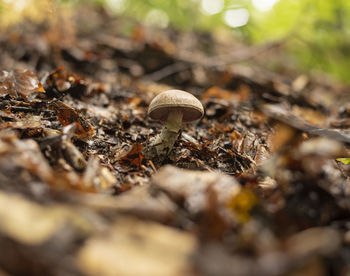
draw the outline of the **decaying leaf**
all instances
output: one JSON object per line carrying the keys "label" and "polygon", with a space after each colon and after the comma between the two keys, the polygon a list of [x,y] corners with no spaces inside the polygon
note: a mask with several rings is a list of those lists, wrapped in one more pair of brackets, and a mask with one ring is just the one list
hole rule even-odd
{"label": "decaying leaf", "polygon": [[[6,176],[6,170],[10,170],[11,165],[12,166],[11,170],[16,168],[21,168],[29,172],[36,177],[47,183],[53,183],[53,171],[44,157],[41,152],[38,146],[34,141],[30,139],[24,140],[18,140],[15,134],[11,132],[2,131],[4,132],[0,132],[0,168],[5,171],[1,172]],[[5,164],[9,164],[6,167]]]}
{"label": "decaying leaf", "polygon": [[227,206],[237,215],[239,219],[242,223],[246,222],[251,218],[250,211],[256,206],[258,199],[256,195],[251,191],[248,189],[242,189],[238,194],[234,195],[230,201],[229,201]]}
{"label": "decaying leaf", "polygon": [[310,228],[306,230],[292,236],[286,241],[288,248],[288,253],[294,258],[298,258],[302,259],[305,258],[309,258],[314,255],[320,255],[326,256],[331,254],[339,248],[341,241],[340,233],[336,230],[329,228],[316,227],[314,228]]}
{"label": "decaying leaf", "polygon": [[68,162],[72,167],[78,171],[83,171],[86,167],[87,162],[82,154],[76,147],[72,142],[68,141],[63,141],[62,144],[62,151],[63,155]]}
{"label": "decaying leaf", "polygon": [[130,166],[134,167],[139,168],[141,167],[144,156],[142,152],[142,145],[138,143],[135,143],[129,152],[125,156],[120,159],[119,163],[123,166]]}
{"label": "decaying leaf", "polygon": [[213,98],[217,98],[229,100],[230,99],[234,96],[233,93],[233,91],[229,91],[222,89],[218,87],[210,87],[206,92],[202,94],[202,99],[205,100],[206,100],[212,97]]}
{"label": "decaying leaf", "polygon": [[299,148],[299,152],[301,156],[309,155],[322,156],[328,158],[335,158],[339,156],[340,156],[346,152],[346,150],[344,146],[341,142],[334,140],[328,139],[324,137],[315,137],[302,142],[302,143]]}
{"label": "decaying leaf", "polygon": [[293,113],[285,106],[277,105],[265,104],[260,107],[263,112],[267,115],[275,119],[284,123],[289,126],[294,128],[305,132],[310,134],[322,136],[339,141],[346,142],[350,142],[350,134],[347,132],[341,130],[328,128],[322,128],[316,125],[311,124],[305,121],[301,118]]}
{"label": "decaying leaf", "polygon": [[117,184],[117,181],[114,175],[105,167],[101,166],[101,165],[98,159],[91,157],[87,163],[86,169],[84,173],[83,178],[84,185],[88,189],[90,188],[96,191],[102,192],[107,191],[112,187],[112,186]]}
{"label": "decaying leaf", "polygon": [[130,218],[122,218],[117,220],[107,233],[91,238],[80,251],[78,254],[78,263],[82,270],[88,275],[113,276],[115,275],[126,276],[143,275],[166,276],[194,275],[191,270],[190,261],[190,257],[196,248],[197,244],[196,239],[190,234],[179,231],[156,223],[146,222]]}
{"label": "decaying leaf", "polygon": [[249,97],[251,92],[249,87],[246,85],[241,85],[238,90],[226,90],[222,88],[215,86],[214,86],[210,88],[204,93],[201,96],[202,99],[205,100],[212,98],[222,99],[232,101],[246,101]]}
{"label": "decaying leaf", "polygon": [[0,72],[0,95],[8,95],[14,98],[21,96],[26,101],[31,99],[31,94],[35,92],[44,92],[43,87],[34,73],[27,69],[19,69],[12,71],[4,71],[4,70]]}
{"label": "decaying leaf", "polygon": [[336,160],[346,165],[350,163],[350,158],[337,158]]}
{"label": "decaying leaf", "polygon": [[51,107],[57,112],[57,117],[60,122],[64,127],[73,123],[76,123],[76,129],[75,133],[78,138],[85,139],[91,137],[95,132],[94,128],[84,119],[83,118],[76,110],[60,101],[55,101],[51,103]]}
{"label": "decaying leaf", "polygon": [[45,85],[49,88],[49,95],[52,89],[53,90],[52,92],[60,93],[68,91],[74,96],[80,96],[84,94],[86,90],[87,87],[85,81],[80,78],[75,74],[73,73],[74,74],[69,73],[65,67],[61,66],[60,66],[53,72],[47,77]]}
{"label": "decaying leaf", "polygon": [[216,193],[219,206],[225,206],[232,196],[236,195],[240,191],[240,187],[234,178],[214,172],[209,172],[185,170],[170,166],[165,166],[152,177],[152,184],[164,191],[176,202],[185,201],[185,205],[191,213],[197,213],[202,211],[206,208],[207,200],[207,191],[209,187]]}
{"label": "decaying leaf", "polygon": [[63,231],[63,228],[67,222],[71,222],[82,229],[79,230],[88,231],[92,229],[89,222],[76,214],[71,210],[59,205],[53,206],[42,206],[39,204],[29,201],[22,197],[17,195],[11,195],[1,192],[0,193],[0,217],[1,221],[0,228],[0,232],[4,235],[6,235],[19,242],[30,245],[38,245],[50,239],[56,232]]}

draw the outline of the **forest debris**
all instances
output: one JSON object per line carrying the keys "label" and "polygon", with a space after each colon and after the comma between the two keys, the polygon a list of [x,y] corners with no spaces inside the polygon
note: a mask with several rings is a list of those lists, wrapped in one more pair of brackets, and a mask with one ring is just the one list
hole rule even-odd
{"label": "forest debris", "polygon": [[209,100],[205,107],[206,113],[206,117],[209,119],[213,119],[217,118],[220,122],[229,117],[232,113],[230,109],[230,107],[227,101],[223,100],[216,99],[213,99]]}
{"label": "forest debris", "polygon": [[100,190],[105,191],[110,188],[117,184],[117,181],[115,177],[110,170],[105,167],[100,166],[99,179],[100,183],[99,186],[98,186]]}
{"label": "forest debris", "polygon": [[62,222],[62,218],[61,214],[51,208],[42,208],[38,205],[25,200],[17,196],[11,196],[0,192],[0,212],[1,224],[0,226],[1,232],[23,243],[32,244],[38,244],[43,242],[53,235],[54,232],[59,229]]}
{"label": "forest debris", "polygon": [[336,252],[341,244],[341,238],[340,233],[336,230],[330,228],[322,227],[317,227],[311,228],[300,232],[290,237],[286,242],[288,250],[288,254],[295,258],[302,259],[311,257],[317,255],[327,256]]}
{"label": "forest debris", "polygon": [[146,80],[140,80],[136,82],[137,89],[142,93],[144,93],[147,98],[149,101],[158,94],[164,91],[169,90],[174,88],[171,86],[157,82],[154,82]]}
{"label": "forest debris", "polygon": [[133,145],[131,145],[127,143],[121,143],[123,144],[118,144],[111,149],[112,155],[111,159],[111,163],[114,163],[121,160],[121,158],[125,157],[132,148]]}
{"label": "forest debris", "polygon": [[51,86],[49,87],[55,88],[60,92],[62,92],[68,90],[71,86],[74,81],[74,77],[69,75],[68,71],[62,66],[60,66],[46,78],[46,85]]}
{"label": "forest debris", "polygon": [[75,97],[79,98],[84,95],[87,90],[87,82],[80,78],[76,74],[72,74],[67,71],[67,69],[62,66],[60,66],[46,78],[45,85],[48,95],[56,96],[60,97],[64,94],[61,93],[68,93]]}
{"label": "forest debris", "polygon": [[32,100],[33,93],[37,92],[41,93],[45,91],[44,90],[42,85],[34,73],[27,69],[19,69],[12,71],[6,71],[4,70],[0,72],[0,95],[8,95],[12,97],[12,98],[16,98],[20,96],[26,101]]}
{"label": "forest debris", "polygon": [[62,143],[61,147],[63,155],[65,159],[75,170],[79,171],[83,171],[86,167],[87,163],[83,155],[82,154],[72,142],[68,141],[62,141]]}
{"label": "forest debris", "polygon": [[316,137],[303,142],[300,146],[299,149],[298,153],[302,155],[303,156],[312,154],[318,156],[323,156],[329,158],[334,158],[338,157],[342,155],[346,152],[344,147],[342,143],[338,141],[332,140],[322,137]]}
{"label": "forest debris", "polygon": [[[21,168],[29,172],[40,179],[44,182],[48,183],[52,183],[53,179],[53,171],[44,157],[41,152],[38,146],[34,141],[29,139],[25,140],[19,140],[14,133],[10,132],[2,131],[0,134],[0,164],[3,164],[0,168],[10,170],[10,166],[13,167],[11,170],[16,167]],[[6,176],[7,174],[4,170],[2,173]]]}
{"label": "forest debris", "polygon": [[272,152],[276,152],[280,150],[285,146],[290,144],[296,136],[297,132],[294,128],[286,124],[282,123],[276,123],[274,127],[275,131],[269,138],[270,146]]}
{"label": "forest debris", "polygon": [[344,164],[344,165],[348,165],[350,162],[350,158],[337,158],[336,161],[338,161]]}
{"label": "forest debris", "polygon": [[264,190],[271,190],[277,188],[278,186],[275,180],[272,178],[268,176],[265,177],[258,182],[259,186],[260,187]]}
{"label": "forest debris", "polygon": [[155,193],[148,184],[143,186],[137,186],[121,194],[116,198],[96,193],[98,194],[71,194],[70,197],[73,202],[88,207],[93,210],[101,212],[107,212],[115,214],[118,213],[129,215],[148,220],[152,220],[160,222],[167,222],[174,218],[177,208],[173,202],[163,193]]}
{"label": "forest debris", "polygon": [[210,88],[206,91],[206,92],[201,95],[202,100],[206,100],[213,97],[213,98],[217,98],[222,99],[229,100],[234,97],[233,91],[231,91],[225,90],[219,87],[214,86]]}
{"label": "forest debris", "polygon": [[271,153],[267,146],[259,145],[257,147],[254,159],[254,161],[258,166],[262,164],[266,161],[271,157]]}
{"label": "forest debris", "polygon": [[305,88],[308,85],[309,81],[310,81],[308,76],[303,74],[294,79],[292,83],[292,87],[294,91],[299,92]]}
{"label": "forest debris", "polygon": [[234,211],[237,216],[242,223],[246,222],[251,218],[250,211],[255,207],[258,202],[258,199],[256,195],[250,190],[246,188],[245,189],[241,189],[241,190],[238,194],[234,195],[231,199],[227,204],[228,208],[229,208],[233,211]]}
{"label": "forest debris", "polygon": [[72,136],[76,128],[76,123],[71,123],[73,124],[68,125],[63,128],[63,130],[61,138],[61,150],[63,155],[66,160],[72,167],[78,171],[83,171],[85,168],[87,163],[83,155],[79,150],[71,141]]}
{"label": "forest debris", "polygon": [[184,201],[184,206],[192,213],[197,213],[206,209],[207,191],[211,185],[213,190],[217,194],[218,200],[218,204],[223,207],[230,199],[240,191],[240,187],[234,178],[215,172],[194,171],[181,169],[168,165],[160,169],[157,173],[153,175],[151,181],[154,186],[160,189],[170,196],[175,202],[179,202]]}
{"label": "forest debris", "polygon": [[328,117],[320,112],[312,109],[311,108],[301,107],[293,104],[292,109],[293,114],[299,117],[307,122],[316,126],[323,127],[325,127],[325,123]]}
{"label": "forest debris", "polygon": [[62,132],[60,148],[63,155],[65,159],[75,170],[79,171],[83,171],[85,168],[87,163],[83,155],[79,150],[71,141],[71,139],[74,133],[76,128],[76,123],[71,124],[64,127]]}
{"label": "forest debris", "polygon": [[350,128],[350,118],[334,118],[336,119],[332,119],[329,123],[329,126],[333,128],[348,129]]}
{"label": "forest debris", "polygon": [[24,244],[35,245],[41,244],[51,238],[56,232],[61,231],[67,222],[72,222],[77,225],[75,226],[84,227],[79,230],[87,230],[91,227],[87,221],[75,214],[69,209],[65,207],[57,205],[51,206],[42,206],[36,203],[29,201],[22,197],[17,195],[12,195],[0,192],[0,217],[1,221],[0,228],[0,232]]}
{"label": "forest debris", "polygon": [[[48,210],[63,207],[63,223],[47,234],[49,238],[34,246],[28,245],[0,230],[0,265],[5,271],[14,275],[79,275],[85,274],[110,275],[124,269],[135,275],[146,274],[137,270],[143,260],[153,268],[152,272],[177,272],[180,265],[174,265],[171,251],[179,252],[174,235],[167,236],[165,255],[155,244],[162,232],[147,226],[154,225],[167,230],[171,227],[185,230],[192,241],[198,239],[201,247],[186,251],[200,256],[194,274],[246,276],[314,275],[349,272],[348,236],[341,245],[342,234],[349,232],[348,218],[349,166],[334,162],[334,158],[348,155],[346,146],[331,137],[339,135],[339,141],[347,141],[347,129],[350,106],[345,104],[331,122],[334,104],[345,103],[347,87],[340,89],[332,84],[323,85],[308,76],[292,77],[289,71],[283,71],[283,76],[251,64],[216,67],[206,62],[197,63],[197,59],[207,61],[209,53],[218,59],[217,52],[237,53],[231,45],[219,45],[205,34],[176,32],[167,29],[161,31],[162,37],[152,32],[150,39],[143,30],[131,38],[117,32],[125,29],[124,18],[107,19],[107,13],[94,12],[94,18],[79,9],[78,18],[89,21],[89,33],[77,28],[79,40],[60,32],[53,44],[47,44],[47,34],[56,35],[44,26],[25,25],[26,34],[16,30],[0,35],[0,63],[4,68],[26,64],[41,76],[46,75],[45,93],[30,93],[41,97],[30,103],[23,101],[20,96],[2,95],[0,101],[0,189],[26,197],[27,209],[32,209],[30,198],[47,205],[34,204],[45,217],[37,220],[53,222],[45,216],[57,216]],[[177,139],[173,154],[163,163],[143,157],[142,148],[150,143],[160,125],[145,118],[147,106],[153,96],[162,91],[175,88],[189,90],[205,101],[207,114],[193,128],[185,126],[182,139]],[[165,163],[198,170],[190,171],[161,166]],[[181,253],[180,263],[189,268],[188,254]],[[29,210],[21,211],[21,216],[34,216],[33,225],[37,219]],[[117,219],[125,214],[145,221],[134,219]],[[69,43],[69,48],[62,49],[62,37]],[[76,270],[76,256],[84,272]],[[177,275],[188,275],[193,271],[181,270]],[[162,79],[157,84],[143,78]],[[0,213],[12,207],[10,200]],[[328,121],[330,126],[344,130],[323,128]],[[146,221],[154,221],[168,225],[162,226]],[[127,30],[135,23],[127,21]],[[251,48],[241,45],[247,54]],[[272,146],[277,153],[270,156]],[[77,76],[87,76],[89,82]],[[216,170],[236,177],[219,174]],[[91,238],[90,234],[102,231]],[[330,139],[312,136],[321,135]],[[139,225],[144,230],[137,232]]]}
{"label": "forest debris", "polygon": [[261,110],[267,115],[292,127],[296,129],[301,130],[307,133],[315,135],[324,136],[330,139],[334,139],[340,141],[350,143],[350,133],[348,132],[336,129],[324,128],[308,123],[302,119],[291,112],[286,106],[269,104],[265,104],[260,106]]}
{"label": "forest debris", "polygon": [[201,97],[203,100],[207,100],[211,98],[214,98],[227,100],[233,102],[238,102],[247,101],[249,98],[251,93],[251,89],[247,85],[243,84],[242,83],[237,90],[226,90],[222,88],[215,86],[212,87],[202,94]]}
{"label": "forest debris", "polygon": [[124,276],[145,275],[164,276],[194,275],[191,269],[189,258],[196,248],[196,239],[190,234],[183,232],[158,224],[149,222],[145,222],[135,219],[124,217],[117,220],[111,227],[108,232],[89,239],[85,245],[78,254],[78,263],[83,272],[89,275],[112,276],[117,275]]}
{"label": "forest debris", "polygon": [[58,100],[51,102],[51,106],[57,113],[57,117],[63,127],[71,124],[76,122],[76,130],[75,132],[76,136],[82,139],[86,139],[94,135],[95,131],[93,127],[73,108],[62,102]]}
{"label": "forest debris", "polygon": [[5,118],[5,120],[9,120],[13,121],[17,119],[17,116],[16,115],[11,113],[11,111],[7,110],[6,111],[0,110],[0,121],[3,121]]}
{"label": "forest debris", "polygon": [[101,165],[98,159],[94,157],[91,157],[87,163],[86,169],[84,173],[83,178],[84,185],[88,188],[92,188],[100,192],[105,192],[112,187],[118,183],[118,182],[114,175],[105,167],[101,166]]}
{"label": "forest debris", "polygon": [[135,143],[132,147],[130,151],[124,156],[119,160],[120,165],[125,166],[129,166],[134,167],[140,169],[144,156],[142,152],[142,145],[139,143]]}
{"label": "forest debris", "polygon": [[198,235],[202,242],[218,241],[223,239],[225,235],[229,230],[232,224],[231,218],[231,214],[224,214],[221,204],[218,199],[218,195],[211,184],[205,192],[206,200],[206,205],[204,210],[199,216],[199,220]]}
{"label": "forest debris", "polygon": [[0,125],[0,129],[17,129],[26,130],[33,129],[42,129],[41,124],[40,117],[36,116],[24,116],[20,119],[16,117],[15,116],[11,117],[14,119],[16,118],[16,121],[6,122],[4,122]]}

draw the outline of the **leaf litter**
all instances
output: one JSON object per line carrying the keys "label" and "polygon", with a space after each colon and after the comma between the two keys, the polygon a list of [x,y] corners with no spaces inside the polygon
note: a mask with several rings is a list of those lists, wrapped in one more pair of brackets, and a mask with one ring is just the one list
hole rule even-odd
{"label": "leaf litter", "polygon": [[[258,60],[250,60],[244,56],[220,55],[219,49],[231,50],[230,45],[207,38],[212,48],[207,52],[200,39],[190,40],[187,33],[147,28],[124,19],[106,16],[104,26],[98,23],[90,34],[77,30],[66,30],[69,34],[64,40],[32,23],[22,27],[36,31],[27,32],[17,29],[0,34],[0,69],[0,232],[0,271],[10,275],[295,275],[346,275],[350,272],[348,248],[350,228],[349,221],[349,188],[348,145],[350,137],[348,131],[349,108],[346,87],[304,75],[284,75],[263,69]],[[156,94],[171,88],[183,89],[192,93],[201,100],[205,109],[205,116],[194,124],[184,126],[171,154],[163,161],[147,151],[162,126],[146,117],[148,104]],[[83,7],[75,16],[76,23],[83,22],[85,13],[101,19],[101,14]],[[128,37],[120,31],[124,25],[133,30]],[[181,46],[185,40],[191,42],[186,50]],[[200,33],[190,33],[191,38],[199,38]],[[13,32],[17,32],[16,39],[8,39]]]}

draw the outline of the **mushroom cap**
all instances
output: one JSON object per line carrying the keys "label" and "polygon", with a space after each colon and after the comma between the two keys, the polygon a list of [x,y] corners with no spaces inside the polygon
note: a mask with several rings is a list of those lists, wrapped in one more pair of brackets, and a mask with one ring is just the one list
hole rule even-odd
{"label": "mushroom cap", "polygon": [[204,112],[203,106],[199,100],[191,94],[187,92],[180,90],[167,90],[157,95],[151,102],[149,106],[148,113],[151,119],[159,121],[167,121],[168,114],[172,111],[181,111],[183,114],[182,122],[189,122],[194,121],[199,119],[203,116]]}

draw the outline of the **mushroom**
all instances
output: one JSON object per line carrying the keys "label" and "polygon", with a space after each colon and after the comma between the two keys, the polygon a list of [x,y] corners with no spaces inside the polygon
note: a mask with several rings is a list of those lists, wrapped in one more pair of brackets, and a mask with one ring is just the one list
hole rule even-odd
{"label": "mushroom", "polygon": [[148,111],[148,115],[151,119],[165,123],[165,124],[160,134],[152,144],[155,148],[158,155],[161,156],[165,156],[169,154],[177,138],[183,122],[191,122],[200,119],[204,113],[203,107],[200,101],[190,93],[180,90],[168,90],[157,95],[150,103]]}

